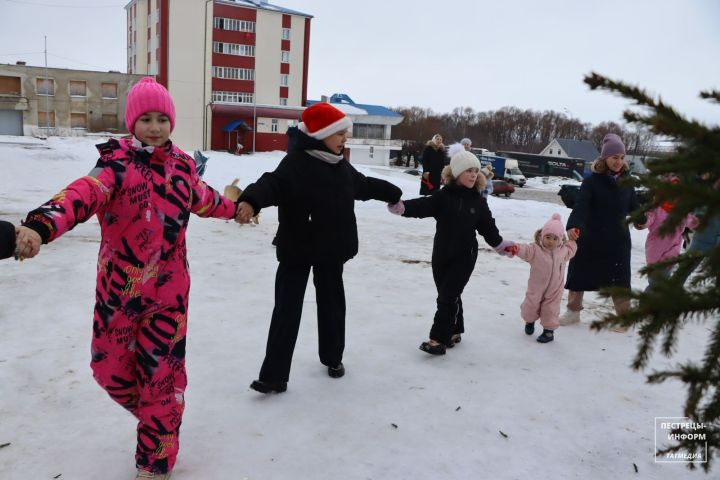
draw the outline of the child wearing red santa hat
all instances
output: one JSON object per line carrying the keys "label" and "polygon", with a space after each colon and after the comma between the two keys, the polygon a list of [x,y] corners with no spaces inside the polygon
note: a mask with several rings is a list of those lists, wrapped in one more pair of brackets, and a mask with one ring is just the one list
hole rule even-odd
{"label": "child wearing red santa hat", "polygon": [[346,371],[342,362],[345,342],[345,299],[343,281],[343,265],[358,253],[358,238],[354,207],[355,201],[375,199],[390,203],[399,202],[402,191],[387,181],[361,175],[344,157],[345,143],[352,129],[352,122],[342,111],[327,103],[317,103],[304,110],[294,145],[275,170],[264,174],[245,189],[239,200],[237,222],[246,223],[264,207],[278,206],[277,258],[279,262],[275,282],[275,300],[264,359],[258,379],[252,382],[251,388],[261,393],[286,392],[293,353],[300,323],[304,296],[311,269],[316,293],[320,362],[327,367],[327,374],[333,378],[342,377]]}

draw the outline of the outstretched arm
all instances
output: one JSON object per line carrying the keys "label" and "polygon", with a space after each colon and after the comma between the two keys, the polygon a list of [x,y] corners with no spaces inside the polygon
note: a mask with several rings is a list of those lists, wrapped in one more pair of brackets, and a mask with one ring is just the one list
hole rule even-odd
{"label": "outstretched arm", "polygon": [[192,196],[191,211],[201,217],[210,217],[215,218],[230,219],[235,216],[236,207],[234,202],[220,194],[219,192],[208,185],[200,176],[197,172],[194,163],[191,162],[193,186]]}
{"label": "outstretched arm", "polygon": [[[73,228],[78,224],[86,221],[99,211],[108,202],[112,195],[116,184],[116,175],[125,167],[120,163],[100,159],[90,174],[73,182],[47,202],[29,213],[23,225],[33,230],[41,237],[43,244],[52,241]],[[23,242],[27,237],[28,233],[23,231]]]}
{"label": "outstretched arm", "polygon": [[383,201],[389,203],[397,203],[400,199],[402,195],[402,191],[398,187],[387,181],[371,177],[367,177],[359,172],[354,171],[354,187],[356,200],[366,201],[372,199]]}

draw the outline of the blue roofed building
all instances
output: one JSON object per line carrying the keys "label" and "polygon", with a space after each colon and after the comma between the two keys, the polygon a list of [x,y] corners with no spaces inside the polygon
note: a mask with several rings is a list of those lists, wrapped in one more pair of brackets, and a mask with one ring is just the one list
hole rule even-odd
{"label": "blue roofed building", "polygon": [[394,150],[399,151],[402,147],[402,140],[391,140],[391,127],[403,121],[403,116],[383,106],[356,103],[346,94],[336,93],[329,97],[324,96],[319,100],[307,100],[307,106],[323,101],[327,102],[345,113],[353,122],[353,128],[352,137],[346,142],[346,157],[351,163],[386,166],[390,166],[390,152]]}

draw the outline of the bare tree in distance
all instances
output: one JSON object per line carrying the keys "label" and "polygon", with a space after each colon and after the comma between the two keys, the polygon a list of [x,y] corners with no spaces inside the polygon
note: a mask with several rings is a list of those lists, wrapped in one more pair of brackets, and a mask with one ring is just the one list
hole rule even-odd
{"label": "bare tree in distance", "polygon": [[635,130],[630,130],[614,122],[603,122],[597,125],[586,123],[562,113],[551,110],[542,112],[510,106],[506,106],[496,111],[476,112],[472,107],[462,106],[454,108],[451,113],[435,113],[432,109],[413,106],[392,109],[405,117],[404,121],[392,130],[393,139],[402,139],[406,144],[424,144],[436,133],[442,134],[447,145],[466,137],[473,141],[473,146],[486,148],[493,151],[504,150],[538,153],[552,140],[558,138],[578,140],[589,140],[599,149],[603,136],[610,132],[618,134],[624,139],[630,153],[640,155],[655,154],[655,135],[648,130],[638,126]]}

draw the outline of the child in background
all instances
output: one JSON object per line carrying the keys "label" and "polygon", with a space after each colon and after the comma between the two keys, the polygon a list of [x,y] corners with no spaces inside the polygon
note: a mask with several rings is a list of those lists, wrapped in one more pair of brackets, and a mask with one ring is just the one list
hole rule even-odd
{"label": "child in background", "polygon": [[[679,255],[682,247],[684,228],[696,229],[699,221],[695,215],[689,214],[678,226],[675,231],[667,234],[661,234],[660,230],[674,206],[671,202],[665,202],[660,206],[646,213],[646,220],[644,224],[635,226],[640,230],[648,228],[648,233],[645,244],[646,260],[648,266],[668,260]],[[652,290],[660,279],[670,277],[672,266],[666,266],[654,270],[648,273],[648,284],[646,291]],[[670,183],[677,183],[678,179],[673,177]]]}
{"label": "child in background", "polygon": [[12,223],[5,221],[0,221],[0,259],[5,259],[17,254],[16,253],[16,228]]}
{"label": "child in background", "polygon": [[515,244],[503,240],[498,231],[486,200],[481,194],[485,184],[485,177],[480,172],[480,164],[478,158],[458,143],[450,147],[451,163],[442,170],[443,186],[436,195],[409,200],[389,206],[390,213],[417,218],[435,217],[436,227],[432,256],[433,276],[437,290],[437,308],[428,341],[423,342],[419,348],[425,352],[434,355],[446,354],[446,349],[461,341],[461,335],[464,331],[464,320],[461,295],[474,269],[478,252],[477,232],[501,255],[511,256],[507,249]]}
{"label": "child in background", "polygon": [[18,252],[30,258],[38,253],[40,243],[48,243],[97,214],[101,230],[93,330],[91,367],[96,380],[114,400],[137,417],[136,478],[168,479],[174,466],[179,446],[178,439],[184,408],[184,393],[187,383],[185,365],[185,341],[190,280],[188,269],[185,235],[191,212],[202,217],[235,218],[235,205],[206,184],[198,175],[193,159],[168,140],[175,124],[175,107],[168,91],[151,77],[146,77],[133,86],[128,95],[125,117],[126,125],[134,137],[120,140],[113,139],[97,146],[101,157],[88,175],[73,182],[48,202],[29,213],[18,235]]}
{"label": "child in background", "polygon": [[554,213],[541,229],[536,231],[534,243],[517,245],[511,252],[530,264],[530,274],[525,298],[521,306],[521,316],[525,323],[525,331],[526,335],[533,335],[535,328],[535,322],[539,317],[543,330],[542,334],[536,338],[539,343],[547,343],[554,340],[554,332],[559,326],[560,307],[564,288],[566,267],[569,260],[575,255],[577,248],[575,241],[570,240],[563,242],[565,238],[564,228],[559,214]]}
{"label": "child in background", "polygon": [[487,164],[481,168],[480,173],[485,176],[486,181],[486,185],[481,193],[483,197],[487,199],[494,191],[492,179],[494,178],[494,174],[493,169],[491,164]]}
{"label": "child in background", "polygon": [[402,191],[387,181],[365,176],[356,170],[343,156],[345,143],[352,128],[352,121],[342,112],[328,103],[321,102],[304,109],[295,144],[273,172],[267,172],[244,190],[239,200],[237,222],[246,223],[263,208],[278,205],[277,257],[278,261],[275,284],[275,303],[270,324],[265,357],[258,378],[249,387],[263,394],[286,392],[300,322],[305,292],[311,269],[316,292],[319,358],[331,378],[341,378],[346,372],[342,362],[345,344],[345,323],[346,309],[343,276],[344,264],[358,253],[358,233],[354,209],[356,200],[376,199],[389,203],[399,202]]}

